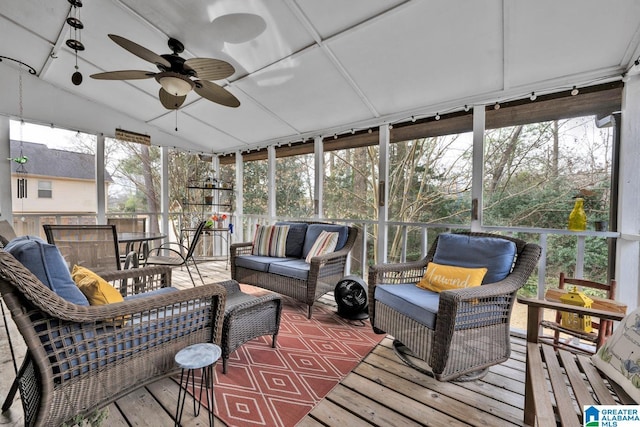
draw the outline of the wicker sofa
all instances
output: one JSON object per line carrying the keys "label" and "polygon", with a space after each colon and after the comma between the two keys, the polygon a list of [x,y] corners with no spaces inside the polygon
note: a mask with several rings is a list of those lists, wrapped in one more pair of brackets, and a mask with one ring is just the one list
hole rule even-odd
{"label": "wicker sofa", "polygon": [[[252,254],[253,242],[231,244],[231,277],[240,283],[253,285],[291,297],[308,305],[308,318],[312,318],[312,306],[319,297],[334,289],[336,284],[344,275],[348,255],[355,243],[358,232],[355,227],[315,222],[282,222],[275,225],[290,225],[286,243],[286,257],[266,257]],[[317,236],[322,230],[339,233],[338,243],[334,252],[312,258],[310,264],[304,261]]]}
{"label": "wicker sofa", "polygon": [[[369,270],[369,312],[372,326],[377,333],[387,333],[395,338],[394,345],[405,362],[412,364],[411,358],[405,357],[402,351],[407,349],[416,357],[427,363],[430,369],[421,369],[441,381],[474,379],[483,376],[489,367],[507,360],[510,355],[510,318],[517,291],[524,285],[537,264],[542,249],[537,245],[515,238],[495,234],[468,232],[455,234],[442,234],[438,236],[424,259],[413,262],[374,265]],[[494,280],[489,274],[497,275],[489,269],[481,286],[463,288],[435,293],[415,286],[423,277],[430,262],[467,267],[473,266],[456,264],[456,258],[464,258],[467,254],[476,267],[489,266],[495,256],[491,249],[493,242],[504,247],[512,246],[510,255],[504,255],[500,280]],[[440,242],[450,240],[442,236],[458,236],[462,239],[452,239],[450,247]],[[468,243],[467,249],[456,245],[456,240]],[[438,251],[440,245],[448,250]]]}
{"label": "wicker sofa", "polygon": [[[14,384],[20,391],[26,426],[52,426],[70,422],[76,416],[86,416],[137,389],[164,377],[181,372],[174,362],[175,353],[188,345],[204,342],[220,343],[226,292],[223,287],[214,284],[183,290],[171,288],[171,269],[167,267],[152,267],[100,273],[102,277],[126,295],[123,302],[101,305],[82,306],[71,303],[57,294],[44,284],[9,253],[0,248],[0,291],[16,325],[26,344],[27,352]],[[3,412],[11,405],[15,389],[12,390],[3,407]]]}

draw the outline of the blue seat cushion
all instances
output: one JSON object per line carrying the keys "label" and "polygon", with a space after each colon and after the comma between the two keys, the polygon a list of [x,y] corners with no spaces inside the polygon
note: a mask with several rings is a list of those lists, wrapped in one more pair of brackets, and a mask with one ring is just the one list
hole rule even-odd
{"label": "blue seat cushion", "polygon": [[[414,284],[403,284],[385,285],[376,285],[374,299],[383,303],[398,312],[414,320],[430,329],[435,330],[439,305],[440,294],[419,288]],[[483,306],[480,311],[472,301],[460,305],[455,330],[479,328],[502,323],[506,320],[504,314],[509,308],[509,298],[497,298],[493,303]]]}
{"label": "blue seat cushion", "polygon": [[287,235],[285,257],[302,258],[303,245],[308,225],[307,223],[295,222],[276,222],[276,225],[289,225],[289,230]]}
{"label": "blue seat cushion", "polygon": [[123,298],[126,301],[133,300],[146,297],[158,295],[162,295],[178,291],[178,289],[173,287],[165,287],[145,292],[143,292],[136,294],[129,295]]}
{"label": "blue seat cushion", "polygon": [[411,284],[377,285],[375,289],[374,298],[395,310],[431,329],[435,329],[436,320],[438,311],[440,294],[435,292],[419,288],[415,284]]}
{"label": "blue seat cushion", "polygon": [[[41,341],[50,358],[60,363],[60,367],[54,365],[53,373],[58,375],[63,371],[63,378],[67,379],[87,372],[91,369],[97,369],[111,363],[152,347],[199,330],[208,326],[209,322],[202,319],[195,319],[194,312],[200,307],[199,303],[189,303],[189,312],[176,316],[183,308],[180,304],[155,311],[151,311],[143,317],[133,317],[130,326],[120,328],[112,326],[106,323],[96,333],[90,328],[86,329],[80,323],[71,323],[63,328],[65,337],[55,333],[51,335],[41,335]],[[76,353],[77,346],[83,349],[82,356]],[[139,296],[146,296],[153,295],[153,291]],[[114,356],[105,359],[104,354]],[[97,355],[102,356],[99,363]],[[210,307],[206,306],[205,310],[210,311]],[[53,378],[58,383],[60,378]],[[88,355],[84,350],[90,350]]]}
{"label": "blue seat cushion", "polygon": [[269,266],[268,272],[270,273],[302,280],[307,280],[310,269],[310,264],[303,259],[296,259],[294,260],[288,260],[283,262],[279,262],[273,263]]}
{"label": "blue seat cushion", "polygon": [[333,232],[338,232],[338,240],[335,251],[342,249],[346,243],[348,236],[348,227],[343,225],[325,224],[308,224],[302,252],[302,258],[306,258],[316,240],[322,231]]}
{"label": "blue seat cushion", "polygon": [[73,304],[85,306],[89,306],[88,300],[72,279],[69,269],[69,267],[56,246],[49,244],[37,236],[21,236],[13,239],[6,245],[5,250],[10,253],[30,271],[46,286],[62,298]]}
{"label": "blue seat cushion", "polygon": [[461,234],[439,234],[433,261],[438,264],[472,268],[486,267],[488,270],[481,284],[495,283],[507,277],[512,270],[516,254],[516,246],[514,242],[496,237],[472,236]]}
{"label": "blue seat cushion", "polygon": [[264,256],[254,255],[242,255],[235,258],[236,266],[241,267],[252,270],[263,272],[269,271],[269,265],[273,263],[277,263],[290,260],[294,258],[281,258]]}

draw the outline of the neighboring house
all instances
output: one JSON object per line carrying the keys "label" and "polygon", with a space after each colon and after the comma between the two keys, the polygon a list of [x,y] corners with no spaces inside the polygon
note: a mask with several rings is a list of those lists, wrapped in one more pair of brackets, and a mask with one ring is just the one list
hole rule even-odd
{"label": "neighboring house", "polygon": [[[12,199],[14,215],[27,214],[43,215],[56,213],[60,214],[69,213],[79,214],[86,213],[95,213],[97,209],[97,194],[95,184],[95,155],[49,148],[44,144],[27,142],[23,142],[21,148],[20,141],[10,140],[10,154],[12,159],[18,157],[22,147],[22,154],[28,158],[28,162],[24,166],[27,172],[24,176],[27,180],[27,198],[17,199],[17,180],[20,174],[16,173],[19,164],[11,160],[12,184]],[[105,194],[108,194],[108,187],[112,180],[111,176],[105,170]]]}

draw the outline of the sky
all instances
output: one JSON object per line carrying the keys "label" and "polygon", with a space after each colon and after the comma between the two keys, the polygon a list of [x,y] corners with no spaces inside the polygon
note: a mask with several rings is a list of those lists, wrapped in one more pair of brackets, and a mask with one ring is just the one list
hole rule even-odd
{"label": "sky", "polygon": [[70,148],[73,146],[72,141],[76,138],[77,132],[48,126],[39,125],[28,123],[21,124],[20,121],[10,120],[10,138],[14,140],[22,140],[28,142],[41,143],[46,144],[52,148]]}

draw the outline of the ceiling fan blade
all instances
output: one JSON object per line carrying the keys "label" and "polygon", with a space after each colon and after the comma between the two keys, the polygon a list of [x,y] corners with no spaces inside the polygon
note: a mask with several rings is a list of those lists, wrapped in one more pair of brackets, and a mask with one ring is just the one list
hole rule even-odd
{"label": "ceiling fan blade", "polygon": [[126,80],[145,79],[153,77],[155,73],[146,71],[136,70],[122,70],[120,71],[116,71],[106,72],[93,74],[89,77],[96,79],[109,80]]}
{"label": "ceiling fan blade", "polygon": [[192,58],[186,60],[184,64],[195,71],[199,79],[208,80],[219,80],[224,79],[232,75],[235,71],[234,67],[226,61],[209,58]]}
{"label": "ceiling fan blade", "polygon": [[183,104],[186,99],[187,95],[181,96],[175,96],[169,93],[162,88],[160,88],[159,95],[159,99],[162,104],[166,109],[173,110],[177,109]]}
{"label": "ceiling fan blade", "polygon": [[139,57],[149,62],[169,68],[171,67],[171,63],[161,56],[142,46],[123,37],[112,34],[107,35],[116,43],[126,50]]}
{"label": "ceiling fan blade", "polygon": [[217,84],[203,80],[196,80],[194,91],[202,97],[219,104],[230,107],[237,107],[240,105],[240,101],[232,94]]}

